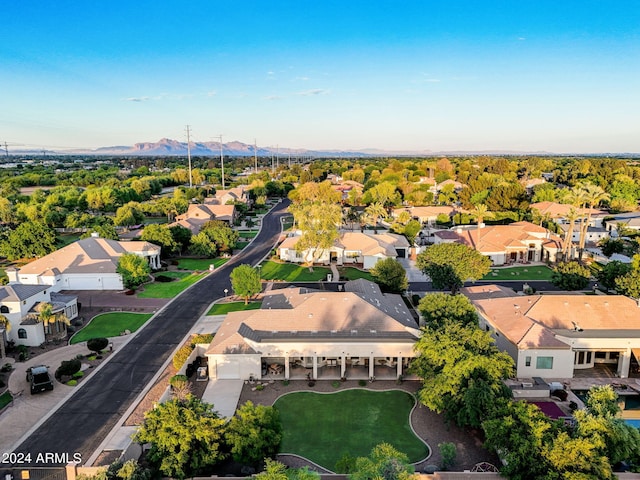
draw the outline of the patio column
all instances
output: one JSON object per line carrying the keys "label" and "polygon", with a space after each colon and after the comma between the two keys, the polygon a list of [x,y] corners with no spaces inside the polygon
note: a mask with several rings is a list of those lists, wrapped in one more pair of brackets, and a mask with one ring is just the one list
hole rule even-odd
{"label": "patio column", "polygon": [[620,356],[618,362],[617,374],[619,378],[627,378],[629,374],[630,365],[631,357],[631,350],[632,349],[628,348],[621,352],[620,351]]}
{"label": "patio column", "polygon": [[369,358],[369,376],[370,378],[374,377],[375,367],[375,358],[372,354]]}
{"label": "patio column", "polygon": [[344,378],[346,374],[346,357],[343,355],[341,358],[341,378]]}
{"label": "patio column", "polygon": [[290,365],[289,356],[285,356],[284,359],[284,370],[285,378],[287,381],[290,377]]}
{"label": "patio column", "polygon": [[397,359],[397,377],[400,377],[402,374],[402,361],[403,357],[402,356],[398,356]]}
{"label": "patio column", "polygon": [[312,378],[315,380],[317,380],[318,376],[318,370],[317,357],[314,353],[313,360],[313,373]]}

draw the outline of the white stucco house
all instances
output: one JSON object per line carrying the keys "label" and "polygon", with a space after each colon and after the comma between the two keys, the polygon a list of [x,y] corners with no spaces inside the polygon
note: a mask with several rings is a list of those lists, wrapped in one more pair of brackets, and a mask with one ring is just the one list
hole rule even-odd
{"label": "white stucco house", "polygon": [[72,295],[65,295],[57,293],[49,285],[36,285],[8,284],[0,288],[0,313],[8,319],[11,326],[10,330],[5,334],[8,341],[14,341],[16,345],[38,346],[45,342],[45,334],[51,334],[64,333],[66,327],[59,323],[50,325],[46,328],[38,319],[38,303],[51,303],[53,315],[64,314],[70,321],[78,316],[77,297]]}
{"label": "white stucco house", "polygon": [[152,269],[160,269],[160,247],[148,242],[123,242],[97,237],[92,237],[79,240],[48,255],[23,266],[19,269],[11,268],[5,270],[10,282],[26,285],[43,285],[50,286],[53,292],[64,290],[122,290],[124,287],[122,278],[116,271],[119,259],[124,253],[133,253],[147,259]]}
{"label": "white stucco house", "polygon": [[507,225],[497,225],[489,226],[481,224],[479,229],[477,225],[458,226],[448,230],[436,231],[433,236],[434,243],[459,243],[464,244],[490,258],[495,266],[506,265],[510,264],[548,261],[552,262],[556,261],[556,257],[562,248],[562,239],[548,230],[544,228],[529,222],[517,222]]}
{"label": "white stucco house", "polygon": [[410,244],[404,236],[390,233],[379,233],[343,232],[330,248],[318,252],[314,249],[309,249],[299,252],[295,249],[300,236],[287,237],[277,248],[279,258],[284,261],[300,263],[313,261],[318,264],[325,264],[334,263],[338,265],[361,264],[364,269],[371,269],[380,259],[393,258],[406,258],[409,253]]}
{"label": "white stucco house", "polygon": [[313,291],[305,288],[289,288],[270,292],[264,297],[261,309],[228,313],[206,352],[210,378],[251,380],[278,378],[289,379],[396,378],[407,373],[407,368],[414,355],[413,346],[420,334],[419,327],[399,295],[381,294],[378,285],[365,280],[346,282],[342,292]]}
{"label": "white stucco house", "polygon": [[495,285],[485,285],[464,288],[460,291],[470,299],[478,311],[480,327],[490,332],[496,341],[496,345],[515,359],[517,377],[525,378],[540,377],[547,379],[571,379],[577,370],[593,369],[599,366],[609,366],[615,376],[625,378],[629,376],[633,356],[637,361],[640,357],[640,307],[636,301],[624,296],[615,296],[570,294],[518,296],[513,290]]}

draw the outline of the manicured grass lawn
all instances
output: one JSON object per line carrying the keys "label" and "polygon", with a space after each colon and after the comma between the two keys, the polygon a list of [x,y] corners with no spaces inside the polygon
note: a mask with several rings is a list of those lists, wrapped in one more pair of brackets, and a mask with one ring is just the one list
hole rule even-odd
{"label": "manicured grass lawn", "polygon": [[424,443],[415,436],[409,425],[409,415],[414,403],[414,398],[406,392],[396,390],[383,392],[353,389],[331,394],[319,394],[311,392],[298,392],[286,395],[278,399],[273,405],[279,410],[283,428],[282,453],[295,453],[332,470],[339,459],[346,453],[356,457],[369,455],[372,448],[381,442],[387,442],[408,455],[412,463],[427,457],[428,449]]}
{"label": "manicured grass lawn", "polygon": [[72,338],[70,343],[74,344],[86,341],[89,339],[103,337],[107,338],[117,336],[122,332],[126,330],[134,332],[144,324],[153,315],[151,314],[116,312],[97,315],[90,323],[75,335]]}
{"label": "manicured grass lawn", "polygon": [[373,282],[374,280],[370,273],[353,267],[342,267],[338,268],[341,277],[345,277],[348,280],[354,280],[362,278]]}
{"label": "manicured grass lawn", "polygon": [[552,270],[545,266],[516,266],[518,267],[493,268],[482,280],[532,280],[551,281]]}
{"label": "manicured grass lawn", "polygon": [[214,264],[216,268],[220,267],[230,259],[228,258],[216,258],[214,259],[210,258],[200,259],[188,258],[183,259],[178,259],[178,268],[183,270],[196,271],[202,271],[209,270],[209,265]]}
{"label": "manicured grass lawn", "polygon": [[207,315],[219,315],[226,314],[230,312],[259,309],[262,302],[249,302],[246,306],[244,302],[233,302],[229,303],[222,303],[214,304],[211,309],[207,313]]}
{"label": "manicured grass lawn", "polygon": [[162,275],[179,279],[177,281],[169,282],[157,282],[144,285],[144,290],[137,294],[138,298],[173,298],[205,275],[207,273],[194,274],[196,273],[178,272],[162,272]]}
{"label": "manicured grass lawn", "polygon": [[0,410],[7,405],[12,401],[12,397],[9,391],[7,390],[1,395],[0,396]]}
{"label": "manicured grass lawn", "polygon": [[250,242],[239,241],[237,242],[236,243],[236,248],[237,250],[241,250],[245,248],[249,243]]}
{"label": "manicured grass lawn", "polygon": [[321,267],[313,267],[313,272],[309,272],[309,268],[287,263],[281,263],[268,261],[262,264],[261,273],[261,278],[267,280],[281,280],[289,282],[300,281],[317,281],[326,280],[327,274],[332,272],[329,268]]}
{"label": "manicured grass lawn", "polygon": [[251,239],[258,235],[258,231],[241,231],[237,233],[239,233],[239,237],[242,238]]}

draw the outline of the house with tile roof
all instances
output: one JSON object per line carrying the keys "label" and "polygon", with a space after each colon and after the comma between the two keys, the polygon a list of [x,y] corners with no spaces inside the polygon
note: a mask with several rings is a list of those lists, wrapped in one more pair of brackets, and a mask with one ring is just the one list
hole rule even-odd
{"label": "house with tile roof", "polygon": [[147,259],[152,269],[160,269],[160,247],[148,242],[123,242],[97,237],[92,237],[79,240],[56,251],[19,268],[10,268],[5,270],[10,282],[26,285],[43,285],[50,286],[53,291],[58,292],[62,290],[120,290],[124,289],[122,277],[116,271],[119,259],[124,253],[133,253]]}
{"label": "house with tile roof", "polygon": [[479,312],[479,324],[482,329],[490,331],[498,347],[509,354],[516,363],[517,377],[530,378],[560,379],[573,378],[576,371],[605,367],[609,368],[613,377],[625,378],[629,376],[632,358],[640,359],[640,307],[636,301],[624,296],[589,296],[578,294],[535,295],[527,296],[518,295],[511,289],[494,285],[465,287],[460,291],[469,298]]}
{"label": "house with tile roof", "polygon": [[183,214],[177,216],[175,220],[169,227],[179,225],[189,229],[194,235],[199,233],[203,225],[212,220],[218,220],[226,222],[231,225],[235,221],[237,213],[235,205],[231,204],[190,204],[187,211]]}
{"label": "house with tile roof", "polygon": [[224,205],[236,202],[249,203],[248,186],[246,185],[239,185],[239,186],[223,190],[216,190],[213,196],[205,198],[204,204],[211,205]]}
{"label": "house with tile roof", "polygon": [[548,230],[544,228],[529,222],[516,222],[508,225],[496,225],[490,226],[481,224],[479,229],[477,225],[459,226],[449,230],[436,231],[433,236],[435,243],[462,243],[489,257],[495,266],[506,265],[516,263],[545,262],[555,262],[557,254],[562,250],[562,239]]}
{"label": "house with tile roof", "polygon": [[287,288],[266,293],[259,310],[240,311],[227,314],[206,352],[210,378],[254,380],[280,378],[285,379],[394,378],[404,375],[411,360],[414,356],[413,346],[420,334],[419,327],[399,295],[383,294],[375,283],[363,279],[346,283],[342,292],[315,291],[305,288]]}
{"label": "house with tile roof", "polygon": [[11,283],[0,287],[0,314],[4,315],[10,322],[11,328],[7,335],[7,341],[14,341],[16,345],[38,346],[45,342],[45,334],[64,334],[66,327],[59,322],[45,326],[39,321],[38,304],[43,303],[48,303],[52,305],[52,315],[63,314],[71,321],[78,316],[77,297],[73,295],[64,295],[56,292],[48,285],[25,285],[17,283]]}
{"label": "house with tile roof", "polygon": [[412,207],[397,208],[392,211],[391,215],[396,218],[404,211],[408,212],[411,216],[411,218],[419,221],[424,225],[435,225],[437,219],[439,215],[445,215],[451,218],[458,212],[453,206],[416,206]]}
{"label": "house with tile roof", "polygon": [[607,211],[593,208],[589,209],[576,207],[569,204],[562,204],[550,201],[544,201],[530,204],[530,210],[536,210],[543,218],[547,217],[559,224],[568,223],[567,216],[570,210],[573,209],[581,216],[578,218],[586,218],[589,211],[591,212],[590,227],[603,227],[603,220],[606,216],[610,215]]}
{"label": "house with tile roof", "polygon": [[318,254],[314,248],[299,252],[295,249],[300,236],[287,237],[278,247],[278,255],[281,260],[297,263],[309,262],[316,258],[315,263],[322,264],[334,263],[338,265],[361,264],[364,269],[371,269],[380,259],[393,258],[407,258],[410,246],[405,236],[389,233],[382,233],[374,234],[359,232],[343,232],[330,248]]}

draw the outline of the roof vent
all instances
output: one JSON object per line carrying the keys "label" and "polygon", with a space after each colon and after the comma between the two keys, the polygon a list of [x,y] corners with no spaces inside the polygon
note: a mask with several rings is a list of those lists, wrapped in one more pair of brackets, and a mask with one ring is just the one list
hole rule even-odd
{"label": "roof vent", "polygon": [[357,334],[358,332],[358,330],[356,329],[352,329],[351,332],[351,334]]}
{"label": "roof vent", "polygon": [[313,317],[313,313],[309,313],[308,316],[308,318],[312,318]]}
{"label": "roof vent", "polygon": [[337,330],[333,329],[335,330],[331,330],[332,335],[333,334],[336,334],[337,332]]}
{"label": "roof vent", "polygon": [[378,332],[374,329],[373,329],[369,331],[371,332],[369,333],[375,334]]}

